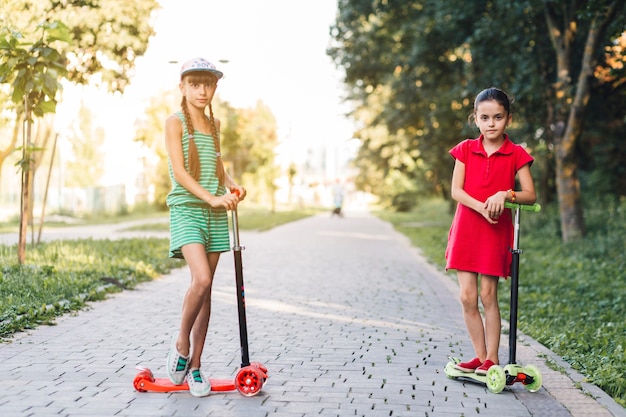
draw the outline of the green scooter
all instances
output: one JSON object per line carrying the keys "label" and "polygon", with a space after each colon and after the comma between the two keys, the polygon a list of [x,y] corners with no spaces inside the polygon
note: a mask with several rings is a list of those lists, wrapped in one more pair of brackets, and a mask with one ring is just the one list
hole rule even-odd
{"label": "green scooter", "polygon": [[515,210],[514,223],[514,236],[512,252],[511,278],[509,351],[509,363],[503,367],[496,365],[492,366],[485,375],[479,375],[458,370],[454,366],[462,361],[458,358],[451,357],[444,370],[448,378],[475,382],[485,384],[489,391],[493,393],[500,393],[504,388],[520,381],[529,392],[536,392],[542,387],[542,378],[539,369],[533,365],[522,366],[516,363],[516,346],[519,272],[519,262],[522,251],[519,247],[520,223],[521,211],[538,212],[542,209],[539,204],[527,205],[505,202],[505,208]]}

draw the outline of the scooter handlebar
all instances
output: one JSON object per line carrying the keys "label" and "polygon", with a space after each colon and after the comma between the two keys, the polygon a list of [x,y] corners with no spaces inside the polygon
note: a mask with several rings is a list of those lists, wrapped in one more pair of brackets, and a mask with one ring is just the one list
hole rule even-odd
{"label": "scooter handlebar", "polygon": [[531,205],[527,205],[509,202],[505,202],[504,207],[505,205],[505,208],[513,209],[517,209],[519,207],[521,210],[533,212],[540,212],[541,208],[541,204],[535,203]]}

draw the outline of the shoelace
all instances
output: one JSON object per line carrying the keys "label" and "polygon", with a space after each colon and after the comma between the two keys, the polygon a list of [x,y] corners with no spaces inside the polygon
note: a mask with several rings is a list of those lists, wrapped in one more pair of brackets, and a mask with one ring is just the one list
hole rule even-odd
{"label": "shoelace", "polygon": [[186,367],[188,359],[187,361],[187,359],[180,356],[179,356],[176,368],[176,371],[179,372],[184,371]]}
{"label": "shoelace", "polygon": [[192,377],[194,381],[195,382],[202,383],[204,382],[202,378],[202,376],[199,370],[196,370],[192,371]]}

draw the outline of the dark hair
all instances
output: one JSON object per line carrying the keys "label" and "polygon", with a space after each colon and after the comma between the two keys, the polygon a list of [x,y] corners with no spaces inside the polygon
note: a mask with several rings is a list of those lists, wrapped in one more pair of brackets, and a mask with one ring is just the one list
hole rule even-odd
{"label": "dark hair", "polygon": [[480,102],[487,101],[495,101],[503,107],[507,113],[507,114],[511,114],[511,105],[513,101],[505,92],[495,87],[491,87],[484,90],[479,93],[476,97],[474,103],[474,112]]}
{"label": "dark hair", "polygon": [[[181,108],[185,117],[186,128],[189,135],[188,164],[188,171],[194,179],[200,180],[200,164],[198,152],[193,136],[194,130],[187,104],[186,99],[183,95],[181,103]],[[225,177],[225,171],[221,154],[220,142],[215,122],[211,103],[209,103],[209,117],[214,145],[217,154],[216,173],[220,185],[223,185]],[[183,79],[189,77],[189,82],[194,83],[212,85],[217,83],[217,78],[213,74],[202,72],[192,72],[183,76]]]}

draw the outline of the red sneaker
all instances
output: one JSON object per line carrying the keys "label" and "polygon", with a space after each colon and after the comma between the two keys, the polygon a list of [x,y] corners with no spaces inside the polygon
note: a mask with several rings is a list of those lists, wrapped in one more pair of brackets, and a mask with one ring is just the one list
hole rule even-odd
{"label": "red sneaker", "polygon": [[475,358],[467,362],[462,362],[454,365],[455,369],[457,369],[463,372],[469,373],[473,372],[482,365],[482,363],[479,358]]}
{"label": "red sneaker", "polygon": [[489,369],[490,368],[495,365],[491,360],[487,359],[486,361],[475,370],[476,375],[486,375]]}

